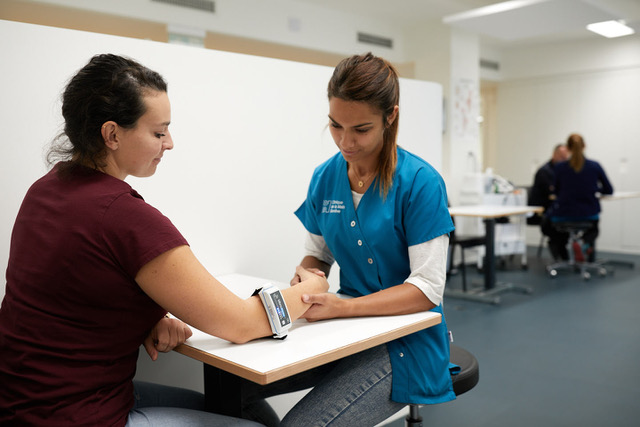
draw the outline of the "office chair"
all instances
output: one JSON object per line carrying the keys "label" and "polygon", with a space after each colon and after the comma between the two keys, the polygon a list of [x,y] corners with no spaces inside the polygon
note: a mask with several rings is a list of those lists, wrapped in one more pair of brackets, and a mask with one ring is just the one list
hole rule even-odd
{"label": "office chair", "polygon": [[537,250],[537,258],[541,258],[543,249],[547,240],[547,237],[543,234],[541,234],[541,236],[539,244]]}
{"label": "office chair", "polygon": [[484,235],[480,236],[460,236],[456,234],[455,230],[450,233],[449,244],[450,249],[449,254],[449,265],[447,271],[451,275],[455,270],[453,266],[456,245],[460,247],[461,255],[461,262],[459,266],[462,273],[462,283],[463,291],[467,292],[466,271],[466,267],[464,254],[466,249],[479,246],[485,246],[486,242],[486,238]]}
{"label": "office chair", "polygon": [[[539,213],[535,213],[527,217],[526,221],[527,225],[534,226],[540,228],[543,221],[543,214]],[[537,250],[537,258],[541,258],[543,249],[547,240],[547,235],[546,237],[542,232]],[[529,205],[537,205],[535,200],[533,200],[529,197],[532,190],[532,186],[526,186],[522,187],[526,192],[528,198],[526,203]]]}
{"label": "office chair", "polygon": [[[472,389],[479,381],[479,365],[477,359],[468,351],[451,343],[450,348],[450,362],[457,365],[461,368],[457,375],[452,375],[452,380],[454,393],[458,396]],[[422,427],[422,418],[419,412],[419,405],[412,403],[409,407],[409,414],[405,419],[405,427]]]}
{"label": "office chair", "polygon": [[[595,271],[599,276],[603,277],[607,275],[607,269],[603,266],[607,261],[590,262],[586,261],[585,255],[583,255],[580,248],[583,234],[592,227],[592,223],[587,221],[565,221],[552,224],[559,231],[569,233],[568,244],[569,260],[558,262],[546,266],[547,271],[552,278],[557,276],[559,270],[570,270],[579,271],[584,280],[588,280],[592,277],[590,271]],[[577,253],[576,249],[581,251]]]}

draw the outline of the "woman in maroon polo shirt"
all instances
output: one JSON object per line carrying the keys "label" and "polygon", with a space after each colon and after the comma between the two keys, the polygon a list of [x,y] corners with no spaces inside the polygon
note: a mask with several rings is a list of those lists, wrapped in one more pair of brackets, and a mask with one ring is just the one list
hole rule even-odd
{"label": "woman in maroon polo shirt", "polygon": [[[256,423],[203,412],[203,396],[195,392],[132,382],[141,343],[154,360],[158,351],[169,351],[192,335],[188,326],[179,320],[164,317],[168,311],[192,326],[237,344],[273,334],[259,297],[240,299],[209,274],[192,253],[185,238],[164,215],[150,205],[123,180],[128,176],[147,177],[153,175],[165,151],[174,148],[169,129],[171,113],[166,84],[160,75],[130,59],[114,55],[97,55],[72,78],[63,93],[64,134],[48,155],[53,169],[29,188],[16,219],[12,235],[5,296],[0,309],[0,424],[51,426],[92,425],[252,425]],[[306,283],[283,291],[292,320],[303,314],[310,305],[302,302],[301,294],[324,292],[329,288],[325,278],[300,270]]]}

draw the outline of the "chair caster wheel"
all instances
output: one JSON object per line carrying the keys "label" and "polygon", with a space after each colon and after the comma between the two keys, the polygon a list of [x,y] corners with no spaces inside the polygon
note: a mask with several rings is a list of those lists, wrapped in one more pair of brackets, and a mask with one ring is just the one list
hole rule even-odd
{"label": "chair caster wheel", "polygon": [[604,268],[600,268],[598,272],[601,277],[605,277],[607,274],[607,270]]}
{"label": "chair caster wheel", "polygon": [[583,279],[586,281],[589,281],[591,277],[591,274],[589,272],[585,272],[583,275]]}
{"label": "chair caster wheel", "polygon": [[555,278],[558,274],[557,270],[553,269],[552,270],[548,270],[550,271],[548,272],[551,278]]}

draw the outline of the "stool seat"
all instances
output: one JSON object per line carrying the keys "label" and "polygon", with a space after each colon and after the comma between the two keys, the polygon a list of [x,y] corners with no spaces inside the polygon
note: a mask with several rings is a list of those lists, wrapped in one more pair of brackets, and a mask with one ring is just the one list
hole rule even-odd
{"label": "stool seat", "polygon": [[558,221],[553,223],[553,225],[557,230],[565,232],[578,232],[585,231],[592,227],[592,222],[584,221]]}
{"label": "stool seat", "polygon": [[[451,376],[452,380],[453,388],[454,393],[458,396],[472,389],[479,381],[479,365],[477,359],[468,351],[458,346],[450,344],[450,362],[460,367],[460,373]],[[422,418],[419,412],[419,405],[412,403],[409,407],[409,414],[405,419],[405,423],[406,427],[422,427]]]}
{"label": "stool seat", "polygon": [[461,367],[461,371],[457,374],[452,376],[452,380],[454,393],[458,396],[472,389],[479,381],[479,365],[477,359],[468,351],[456,345],[450,345],[450,362]]}
{"label": "stool seat", "polygon": [[565,269],[579,271],[585,281],[591,279],[591,272],[594,271],[600,276],[605,277],[608,273],[604,265],[606,261],[587,262],[582,254],[583,260],[576,256],[576,250],[581,253],[580,244],[583,234],[593,226],[593,222],[576,220],[577,221],[559,221],[553,223],[553,227],[559,231],[569,233],[568,244],[569,260],[557,262],[547,265],[546,269],[551,278],[557,277],[559,271]]}

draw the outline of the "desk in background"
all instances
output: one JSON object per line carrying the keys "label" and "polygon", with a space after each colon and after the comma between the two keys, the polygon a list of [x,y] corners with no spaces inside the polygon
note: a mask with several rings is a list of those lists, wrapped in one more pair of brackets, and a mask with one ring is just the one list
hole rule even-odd
{"label": "desk in background", "polygon": [[464,206],[452,207],[449,210],[451,216],[476,217],[483,219],[485,226],[485,255],[483,264],[484,276],[484,285],[482,289],[473,289],[466,292],[455,290],[445,289],[445,296],[489,303],[496,304],[500,302],[499,294],[508,291],[518,291],[528,293],[532,292],[531,288],[509,284],[502,284],[498,287],[496,283],[495,266],[495,225],[498,218],[516,215],[523,215],[542,212],[543,208],[539,206],[523,206],[491,205],[468,205]]}
{"label": "desk in background", "polygon": [[[490,169],[483,173],[469,173],[464,175],[457,206],[495,205],[504,206],[526,206],[528,198],[526,189],[514,187],[509,181],[504,178],[494,174]],[[527,222],[525,216],[517,216],[509,218],[502,218],[506,221],[497,221],[494,228],[495,243],[494,248],[494,256],[512,258],[517,255],[520,259],[521,268],[526,269],[528,264],[526,237]],[[457,235],[480,235],[484,231],[485,226],[481,217],[469,217],[464,220],[460,217],[456,222]],[[483,247],[476,247],[468,251],[477,255],[477,268],[482,268],[482,262],[485,252]]]}
{"label": "desk in background", "polygon": [[[440,323],[441,314],[433,312],[423,312],[408,315],[364,317],[328,320],[310,323],[302,318],[294,322],[285,341],[265,338],[239,345],[207,334],[194,328],[192,337],[184,344],[174,350],[204,363],[205,396],[207,409],[224,415],[239,416],[242,403],[240,383],[242,378],[264,385],[342,358]],[[216,277],[219,281],[241,298],[248,298],[255,289],[270,281],[265,279],[237,274]],[[272,282],[282,289],[290,285]]]}
{"label": "desk in background", "polygon": [[618,192],[614,192],[613,194],[609,195],[603,195],[599,198],[604,201],[609,201],[626,199],[633,198],[639,198],[640,196],[640,192],[632,191],[622,191]]}
{"label": "desk in background", "polygon": [[[615,201],[634,198],[640,198],[640,192],[634,191],[616,191],[610,195],[601,195],[600,198],[601,201]],[[634,262],[626,261],[612,260],[608,259],[603,262],[604,264],[627,267],[633,269],[635,266]]]}

